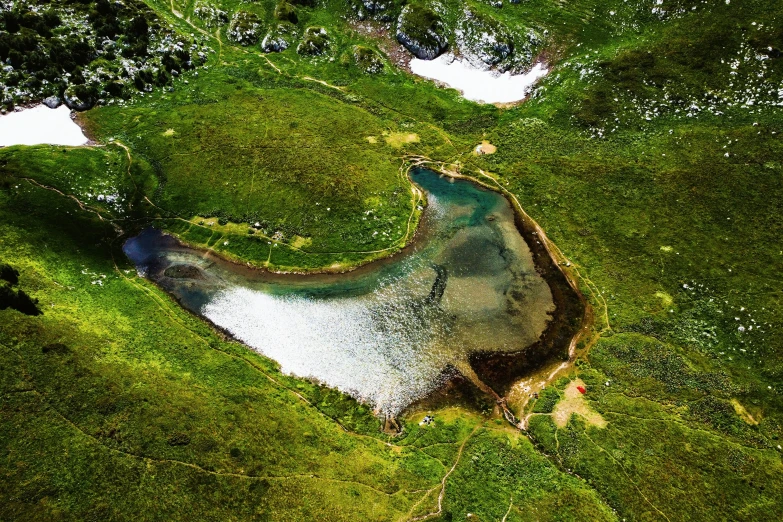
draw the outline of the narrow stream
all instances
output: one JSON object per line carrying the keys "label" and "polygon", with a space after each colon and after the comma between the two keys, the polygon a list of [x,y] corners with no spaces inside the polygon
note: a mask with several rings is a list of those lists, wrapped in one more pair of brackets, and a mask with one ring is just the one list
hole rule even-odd
{"label": "narrow stream", "polygon": [[530,250],[516,228],[512,209],[505,197],[469,182],[448,178],[424,169],[412,172],[411,179],[427,192],[428,202],[421,223],[423,232],[404,253],[345,274],[281,275],[237,265],[182,244],[152,228],[127,241],[123,250],[141,272],[176,297],[184,307],[206,318],[251,347],[280,363],[283,372],[317,380],[372,404],[380,412],[393,415],[441,385],[458,368],[467,365],[471,352],[519,352],[539,340],[555,308],[549,285],[536,271]]}

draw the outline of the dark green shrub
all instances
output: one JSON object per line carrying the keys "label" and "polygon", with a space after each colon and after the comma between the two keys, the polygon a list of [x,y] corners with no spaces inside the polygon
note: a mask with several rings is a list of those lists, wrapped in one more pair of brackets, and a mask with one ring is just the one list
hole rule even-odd
{"label": "dark green shrub", "polygon": [[170,446],[183,446],[188,445],[191,441],[190,437],[185,433],[179,432],[173,434],[169,437],[167,441]]}
{"label": "dark green shrub", "polygon": [[277,5],[275,9],[274,14],[275,18],[281,21],[287,21],[293,24],[298,24],[298,18],[296,10],[294,6],[285,0],[281,0]]}
{"label": "dark green shrub", "polygon": [[533,409],[533,413],[551,413],[561,398],[560,392],[554,387],[549,387],[541,391],[538,398],[534,404]]}
{"label": "dark green shrub", "polygon": [[0,279],[4,280],[12,285],[16,285],[18,283],[19,273],[16,269],[5,263],[0,263]]}
{"label": "dark green shrub", "polygon": [[3,280],[0,284],[0,310],[10,308],[18,311],[27,315],[40,315],[41,313],[37,306],[38,300],[32,298],[21,290],[14,291],[8,283]]}

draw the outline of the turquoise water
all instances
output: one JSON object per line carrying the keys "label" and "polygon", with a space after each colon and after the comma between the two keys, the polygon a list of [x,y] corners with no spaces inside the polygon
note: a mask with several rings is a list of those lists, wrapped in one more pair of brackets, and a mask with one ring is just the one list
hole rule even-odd
{"label": "turquoise water", "polygon": [[536,272],[530,251],[515,227],[512,208],[504,197],[467,181],[454,180],[423,169],[411,173],[411,179],[427,192],[428,204],[422,216],[422,235],[402,254],[346,274],[280,275],[238,266],[182,245],[152,229],[126,242],[125,250],[138,269],[178,298],[182,305],[232,333],[238,339],[281,364],[282,371],[317,380],[373,404],[381,412],[394,414],[440,385],[456,370],[468,368],[468,356],[475,351],[517,352],[534,343],[544,331],[554,307],[549,286]]}

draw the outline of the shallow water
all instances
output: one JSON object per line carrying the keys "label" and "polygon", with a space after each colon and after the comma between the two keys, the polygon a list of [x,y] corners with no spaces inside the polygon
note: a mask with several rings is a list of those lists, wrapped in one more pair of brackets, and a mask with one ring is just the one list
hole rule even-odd
{"label": "shallow water", "polygon": [[282,371],[316,379],[374,405],[380,411],[395,414],[440,385],[457,368],[467,366],[469,354],[478,351],[519,351],[535,342],[543,333],[554,307],[549,286],[536,271],[529,249],[515,227],[513,211],[504,197],[467,181],[452,180],[421,169],[410,177],[428,193],[428,204],[422,219],[423,234],[402,254],[346,274],[282,275],[247,269],[184,246],[152,228],[127,241],[123,249],[139,270],[177,297],[183,305],[232,333],[235,337],[281,364]]}
{"label": "shallow water", "polygon": [[499,73],[495,71],[476,68],[465,59],[460,59],[446,53],[433,60],[412,59],[410,63],[411,71],[416,75],[441,82],[453,88],[461,91],[464,98],[478,102],[491,103],[511,103],[524,99],[538,80],[547,74],[548,70],[542,63],[537,63],[525,74],[513,75],[509,72]]}

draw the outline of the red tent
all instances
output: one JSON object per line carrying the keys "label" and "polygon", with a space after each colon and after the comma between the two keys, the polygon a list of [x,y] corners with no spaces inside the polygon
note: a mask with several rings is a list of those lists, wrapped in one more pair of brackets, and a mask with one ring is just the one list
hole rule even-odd
{"label": "red tent", "polygon": [[577,386],[577,390],[582,394],[585,394],[586,392],[586,391],[585,387],[581,386]]}

